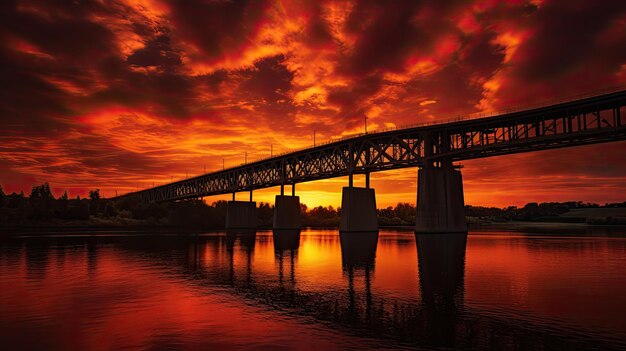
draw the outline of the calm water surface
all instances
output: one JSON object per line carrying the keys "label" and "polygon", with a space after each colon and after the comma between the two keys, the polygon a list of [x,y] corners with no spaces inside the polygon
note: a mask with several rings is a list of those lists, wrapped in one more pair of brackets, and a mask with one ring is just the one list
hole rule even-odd
{"label": "calm water surface", "polygon": [[537,235],[507,232],[471,232],[469,236],[449,235],[414,236],[412,232],[382,230],[377,237],[369,235],[342,237],[335,231],[307,230],[299,234],[263,232],[234,235],[209,233],[193,237],[105,234],[79,236],[61,235],[47,238],[25,237],[0,242],[0,344],[3,349],[63,349],[98,350],[121,349],[226,349],[230,350],[293,349],[316,350],[350,349],[473,348],[538,350],[542,349],[626,349],[626,239],[623,234],[577,235]]}

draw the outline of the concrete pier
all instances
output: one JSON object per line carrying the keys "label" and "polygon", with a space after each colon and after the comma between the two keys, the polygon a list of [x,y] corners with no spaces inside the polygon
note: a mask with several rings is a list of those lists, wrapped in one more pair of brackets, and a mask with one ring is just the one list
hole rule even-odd
{"label": "concrete pier", "polygon": [[240,201],[229,201],[227,205],[226,225],[226,229],[232,231],[248,231],[256,229],[258,224],[256,205],[256,202]]}
{"label": "concrete pier", "polygon": [[340,232],[369,232],[378,231],[378,223],[376,209],[375,191],[371,188],[344,187],[342,194],[342,206],[341,211]]}
{"label": "concrete pier", "polygon": [[277,230],[294,229],[299,230],[302,226],[301,210],[299,196],[294,196],[276,195],[275,202],[273,224],[273,228]]}
{"label": "concrete pier", "polygon": [[434,167],[427,167],[418,170],[418,183],[417,206],[416,222],[415,233],[467,233],[467,225],[465,217],[463,189],[461,171],[453,169],[451,162],[442,168]]}

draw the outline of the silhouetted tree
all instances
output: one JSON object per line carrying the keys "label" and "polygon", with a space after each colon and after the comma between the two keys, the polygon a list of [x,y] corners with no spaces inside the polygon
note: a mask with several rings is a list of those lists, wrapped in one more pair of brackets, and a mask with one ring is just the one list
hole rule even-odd
{"label": "silhouetted tree", "polygon": [[33,187],[29,198],[30,206],[28,212],[28,218],[35,221],[47,221],[54,218],[54,206],[55,200],[52,194],[48,183],[44,183],[44,184]]}
{"label": "silhouetted tree", "polygon": [[400,218],[402,221],[410,223],[414,223],[415,222],[416,212],[416,207],[408,203],[398,203],[395,208],[394,211],[396,215],[396,217]]}
{"label": "silhouetted tree", "polygon": [[326,207],[322,206],[318,206],[310,210],[303,214],[303,226],[333,227],[338,226],[340,219],[339,215],[339,211],[331,206]]}
{"label": "silhouetted tree", "polygon": [[29,198],[32,200],[54,200],[54,198],[52,194],[48,183],[47,182],[41,185],[33,187]]}
{"label": "silhouetted tree", "polygon": [[377,209],[377,213],[379,225],[387,226],[392,225],[406,225],[413,224],[415,223],[410,223],[402,220],[397,214],[398,212],[396,207],[395,209],[390,206],[383,209]]}
{"label": "silhouetted tree", "polygon": [[18,225],[26,222],[30,211],[28,201],[24,196],[23,191],[18,194],[14,193],[5,196],[5,206],[0,209],[0,226],[7,225]]}
{"label": "silhouetted tree", "polygon": [[26,203],[27,200],[24,195],[23,191],[22,190],[19,194],[13,193],[12,194],[7,196],[8,200],[7,203],[7,207],[12,208],[17,208],[24,207]]}
{"label": "silhouetted tree", "polygon": [[[470,217],[485,218],[496,218],[503,217],[505,213],[505,210],[499,208],[493,207],[474,206],[466,205],[465,208],[465,212],[466,216]],[[514,206],[513,209],[517,209]]]}
{"label": "silhouetted tree", "polygon": [[5,203],[5,200],[6,196],[3,190],[1,184],[0,186],[0,207],[3,207]]}
{"label": "silhouetted tree", "polygon": [[90,190],[89,193],[89,197],[90,201],[89,206],[89,212],[93,215],[97,215],[103,213],[105,210],[105,204],[100,201],[101,200],[100,189],[96,189],[94,190]]}
{"label": "silhouetted tree", "polygon": [[257,215],[259,222],[259,226],[265,227],[272,226],[273,221],[273,217],[274,207],[272,206],[268,203],[261,202],[258,207],[257,214]]}
{"label": "silhouetted tree", "polygon": [[57,201],[56,200],[55,212],[55,216],[58,218],[63,218],[67,217],[67,213],[69,206],[69,198],[66,190],[63,195],[59,197]]}
{"label": "silhouetted tree", "polygon": [[99,201],[101,197],[100,196],[100,189],[95,189],[97,190],[90,190],[89,193],[89,197],[91,201]]}
{"label": "silhouetted tree", "polygon": [[386,208],[382,209],[377,209],[377,213],[379,225],[402,225],[406,226],[415,224],[416,210],[415,206],[408,203],[399,203],[394,207],[390,206]]}

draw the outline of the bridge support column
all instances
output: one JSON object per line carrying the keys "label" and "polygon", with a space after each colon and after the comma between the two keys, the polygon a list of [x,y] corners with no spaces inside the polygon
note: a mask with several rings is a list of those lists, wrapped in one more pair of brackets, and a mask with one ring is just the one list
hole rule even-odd
{"label": "bridge support column", "polygon": [[301,212],[299,196],[294,196],[276,195],[275,202],[273,224],[273,229],[277,230],[290,229],[301,229],[302,225]]}
{"label": "bridge support column", "polygon": [[256,206],[256,202],[240,201],[229,201],[227,205],[226,226],[226,230],[236,231],[240,230],[245,231],[256,229],[258,224]]}
{"label": "bridge support column", "polygon": [[376,209],[375,190],[371,188],[345,187],[344,186],[342,194],[342,202],[340,228],[340,232],[373,232],[378,231],[378,225]]}
{"label": "bridge support column", "polygon": [[444,166],[440,167],[427,166],[418,170],[418,184],[416,222],[415,233],[467,233],[467,225],[465,217],[463,188],[462,183],[462,176],[460,171],[453,169],[451,162],[442,162]]}

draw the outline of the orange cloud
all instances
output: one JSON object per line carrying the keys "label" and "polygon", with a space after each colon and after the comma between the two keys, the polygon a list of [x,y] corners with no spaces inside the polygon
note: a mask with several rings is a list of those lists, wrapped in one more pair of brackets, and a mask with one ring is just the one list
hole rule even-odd
{"label": "orange cloud", "polygon": [[[396,1],[386,4],[357,1],[295,1],[225,2],[142,0],[59,7],[54,3],[31,0],[8,6],[0,22],[0,63],[6,73],[0,95],[0,182],[6,191],[22,191],[47,180],[57,192],[67,189],[84,197],[89,189],[100,188],[106,196],[189,176],[236,165],[252,160],[313,145],[313,130],[318,142],[362,132],[367,117],[368,131],[445,119],[484,110],[497,110],[591,90],[625,81],[626,53],[623,15],[626,7],[617,1],[608,5],[546,1],[507,1],[479,0],[462,3]],[[622,144],[614,144],[465,162],[466,202],[500,206],[542,200],[614,201],[625,192]],[[415,169],[373,175],[379,206],[415,201]],[[345,178],[297,185],[298,192],[308,205],[338,205]],[[614,165],[613,173],[596,167],[598,154]],[[259,200],[272,202],[276,188],[256,192]],[[543,182],[545,191],[527,192],[534,182]]]}

